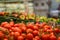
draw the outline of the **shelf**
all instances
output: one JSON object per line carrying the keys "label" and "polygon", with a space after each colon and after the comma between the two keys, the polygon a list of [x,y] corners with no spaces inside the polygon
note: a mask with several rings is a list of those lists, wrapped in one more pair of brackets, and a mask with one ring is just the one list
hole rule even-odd
{"label": "shelf", "polygon": [[17,3],[21,2],[22,3],[24,1],[20,0],[0,0],[0,3]]}

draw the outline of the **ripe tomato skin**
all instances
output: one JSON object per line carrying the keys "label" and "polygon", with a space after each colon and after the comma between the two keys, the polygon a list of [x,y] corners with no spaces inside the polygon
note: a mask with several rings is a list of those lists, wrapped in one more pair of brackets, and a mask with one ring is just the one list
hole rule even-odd
{"label": "ripe tomato skin", "polygon": [[58,37],[58,40],[60,40],[60,37]]}
{"label": "ripe tomato skin", "polygon": [[38,27],[40,27],[40,24],[38,23],[34,24]]}
{"label": "ripe tomato skin", "polygon": [[32,40],[33,38],[33,34],[29,33],[27,35],[27,39]]}
{"label": "ripe tomato skin", "polygon": [[24,40],[24,37],[22,36],[18,36],[18,40]]}
{"label": "ripe tomato skin", "polygon": [[4,38],[4,40],[9,40],[6,38]]}
{"label": "ripe tomato skin", "polygon": [[13,36],[14,36],[14,32],[11,32],[10,35]]}
{"label": "ripe tomato skin", "polygon": [[38,27],[36,26],[33,27],[34,30],[38,30]]}
{"label": "ripe tomato skin", "polygon": [[35,39],[40,40],[40,37],[39,36],[35,36]]}
{"label": "ripe tomato skin", "polygon": [[3,31],[0,31],[0,38],[4,36],[5,35],[1,32]]}
{"label": "ripe tomato skin", "polygon": [[35,38],[34,38],[33,40],[39,40]]}
{"label": "ripe tomato skin", "polygon": [[40,24],[40,28],[42,28],[47,24],[45,22]]}
{"label": "ripe tomato skin", "polygon": [[14,32],[14,36],[16,37],[20,36],[20,33],[18,32]]}
{"label": "ripe tomato skin", "polygon": [[17,27],[12,27],[12,31],[17,32],[18,32],[22,33],[21,29]]}
{"label": "ripe tomato skin", "polygon": [[11,28],[10,24],[5,24],[4,27],[8,29],[12,29]]}
{"label": "ripe tomato skin", "polygon": [[26,33],[27,32],[28,33],[32,33],[34,31],[31,29],[27,29]]}
{"label": "ripe tomato skin", "polygon": [[9,23],[12,28],[14,26],[14,22],[12,21]]}
{"label": "ripe tomato skin", "polygon": [[19,27],[21,25],[17,24],[14,24],[14,27]]}
{"label": "ripe tomato skin", "polygon": [[34,29],[33,34],[35,36],[39,34],[39,31],[35,30]]}
{"label": "ripe tomato skin", "polygon": [[50,29],[51,27],[47,25],[45,25],[44,28]]}
{"label": "ripe tomato skin", "polygon": [[26,34],[22,33],[21,36],[24,36],[22,37],[26,38]]}
{"label": "ripe tomato skin", "polygon": [[5,24],[8,24],[8,22],[2,22],[1,24],[2,28]]}
{"label": "ripe tomato skin", "polygon": [[21,27],[22,32],[26,32],[27,28],[25,27]]}
{"label": "ripe tomato skin", "polygon": [[26,27],[33,29],[33,26],[35,26],[31,23],[30,23],[26,25],[28,26]]}
{"label": "ripe tomato skin", "polygon": [[59,29],[57,28],[56,28],[53,30],[57,33],[59,33]]}
{"label": "ripe tomato skin", "polygon": [[43,32],[42,36],[42,40],[49,40],[50,35],[48,34],[44,34]]}
{"label": "ripe tomato skin", "polygon": [[50,35],[50,40],[57,40],[56,37],[57,36],[52,35],[51,37]]}

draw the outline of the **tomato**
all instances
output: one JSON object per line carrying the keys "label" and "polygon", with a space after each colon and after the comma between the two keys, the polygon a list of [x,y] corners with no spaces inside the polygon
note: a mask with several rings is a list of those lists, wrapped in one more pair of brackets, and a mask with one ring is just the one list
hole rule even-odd
{"label": "tomato", "polygon": [[20,33],[18,32],[14,32],[14,36],[16,37],[20,36]]}
{"label": "tomato", "polygon": [[24,40],[28,40],[30,39],[26,39]]}
{"label": "tomato", "polygon": [[23,23],[19,23],[20,27],[22,26],[23,27],[27,26],[22,22]]}
{"label": "tomato", "polygon": [[41,29],[42,28],[47,24],[44,22],[40,24]]}
{"label": "tomato", "polygon": [[48,32],[46,31],[49,29],[45,28],[43,30],[44,32]]}
{"label": "tomato", "polygon": [[8,22],[2,22],[1,24],[2,28],[5,24],[8,24]]}
{"label": "tomato", "polygon": [[60,37],[58,37],[58,40],[60,40]]}
{"label": "tomato", "polygon": [[26,34],[22,33],[21,36],[24,36],[22,37],[26,38]]}
{"label": "tomato", "polygon": [[57,33],[59,33],[59,29],[58,28],[54,28],[54,31]]}
{"label": "tomato", "polygon": [[10,29],[11,28],[10,24],[5,24],[4,27]]}
{"label": "tomato", "polygon": [[42,40],[49,40],[50,35],[48,34],[44,34],[43,32],[42,36]]}
{"label": "tomato", "polygon": [[26,32],[27,28],[25,27],[21,27],[22,32]]}
{"label": "tomato", "polygon": [[33,40],[37,40],[39,39],[33,38]]}
{"label": "tomato", "polygon": [[53,31],[53,29],[49,29],[46,31],[52,33]]}
{"label": "tomato", "polygon": [[13,36],[14,36],[14,32],[11,32],[10,35]]}
{"label": "tomato", "polygon": [[14,27],[19,27],[21,25],[19,24],[15,24]]}
{"label": "tomato", "polygon": [[4,40],[9,40],[6,38],[4,38]]}
{"label": "tomato", "polygon": [[39,29],[40,25],[39,23],[38,23],[35,24]]}
{"label": "tomato", "polygon": [[31,29],[27,29],[26,33],[27,32],[28,33],[32,33],[34,31]]}
{"label": "tomato", "polygon": [[50,40],[57,40],[56,37],[57,36],[51,35],[50,38]]}
{"label": "tomato", "polygon": [[12,27],[12,31],[17,32],[18,32],[22,33],[21,29],[17,27]]}
{"label": "tomato", "polygon": [[32,40],[33,38],[33,34],[29,33],[27,35],[27,39]]}
{"label": "tomato", "polygon": [[50,29],[51,27],[52,26],[45,25],[44,28]]}
{"label": "tomato", "polygon": [[5,12],[0,12],[0,16],[4,16],[5,14]]}
{"label": "tomato", "polygon": [[33,27],[34,30],[38,30],[38,27],[36,26]]}
{"label": "tomato", "polygon": [[26,25],[28,26],[26,27],[33,29],[33,26],[35,26],[31,23],[30,23]]}
{"label": "tomato", "polygon": [[14,26],[14,22],[12,21],[9,23],[12,28]]}
{"label": "tomato", "polygon": [[4,36],[4,35],[0,30],[0,38]]}
{"label": "tomato", "polygon": [[35,39],[40,40],[40,37],[39,36],[35,36]]}
{"label": "tomato", "polygon": [[35,35],[35,36],[39,34],[39,31],[35,30],[33,31],[33,35]]}
{"label": "tomato", "polygon": [[22,36],[18,36],[18,40],[24,40],[24,37]]}

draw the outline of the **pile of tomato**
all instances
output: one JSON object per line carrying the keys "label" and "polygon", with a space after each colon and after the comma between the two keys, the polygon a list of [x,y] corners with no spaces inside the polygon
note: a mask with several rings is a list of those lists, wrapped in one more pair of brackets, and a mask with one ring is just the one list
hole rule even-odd
{"label": "pile of tomato", "polygon": [[60,40],[60,29],[58,28],[51,28],[53,27],[46,24],[48,23],[43,22],[45,23],[39,23],[41,24],[37,23],[33,23],[29,22],[26,24],[22,22],[23,23],[14,23],[12,20],[11,22],[7,23],[9,22],[2,22],[0,25],[0,40]]}

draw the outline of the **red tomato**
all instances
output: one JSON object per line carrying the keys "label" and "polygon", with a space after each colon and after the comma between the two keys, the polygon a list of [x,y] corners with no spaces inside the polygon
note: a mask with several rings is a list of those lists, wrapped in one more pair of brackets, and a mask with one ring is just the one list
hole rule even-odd
{"label": "red tomato", "polygon": [[5,24],[8,24],[8,22],[2,22],[1,24],[2,28]]}
{"label": "red tomato", "polygon": [[15,24],[14,27],[20,27],[20,24]]}
{"label": "red tomato", "polygon": [[54,31],[57,33],[59,33],[59,29],[58,28],[54,28]]}
{"label": "red tomato", "polygon": [[33,35],[35,35],[35,36],[39,34],[39,31],[35,30],[33,31]]}
{"label": "red tomato", "polygon": [[18,32],[14,32],[14,36],[16,37],[20,36],[20,33]]}
{"label": "red tomato", "polygon": [[60,37],[58,37],[58,40],[60,40]]}
{"label": "red tomato", "polygon": [[24,37],[22,36],[18,36],[18,40],[24,40]]}
{"label": "red tomato", "polygon": [[48,34],[44,34],[43,32],[42,36],[42,40],[49,40],[50,35]]}
{"label": "red tomato", "polygon": [[40,25],[39,23],[38,23],[35,24],[39,29]]}
{"label": "red tomato", "polygon": [[9,23],[12,28],[14,26],[14,22],[12,21]]}
{"label": "red tomato", "polygon": [[39,36],[35,36],[35,39],[40,40],[40,37]]}
{"label": "red tomato", "polygon": [[34,31],[31,29],[27,29],[27,33],[32,33]]}
{"label": "red tomato", "polygon": [[21,27],[22,32],[26,32],[27,27],[26,29],[26,27]]}
{"label": "red tomato", "polygon": [[4,27],[10,29],[11,28],[10,24],[5,24]]}
{"label": "red tomato", "polygon": [[53,29],[49,29],[46,31],[52,33],[53,31]]}
{"label": "red tomato", "polygon": [[33,38],[33,34],[29,33],[27,35],[27,39],[32,40]]}
{"label": "red tomato", "polygon": [[10,35],[13,36],[14,36],[14,32],[11,32]]}
{"label": "red tomato", "polygon": [[30,39],[26,39],[24,40],[28,40]]}
{"label": "red tomato", "polygon": [[33,40],[37,40],[39,39],[33,38]]}
{"label": "red tomato", "polygon": [[49,29],[45,28],[43,30],[44,32],[48,32],[46,31]]}
{"label": "red tomato", "polygon": [[0,38],[4,36],[4,35],[0,30]]}
{"label": "red tomato", "polygon": [[4,38],[4,40],[9,40],[6,38]]}
{"label": "red tomato", "polygon": [[22,26],[23,27],[27,26],[22,22],[23,23],[19,23],[20,27]]}
{"label": "red tomato", "polygon": [[52,35],[51,37],[50,35],[50,40],[57,40],[56,37],[57,36]]}
{"label": "red tomato", "polygon": [[44,23],[41,23],[40,26],[42,28],[46,25],[45,21]]}
{"label": "red tomato", "polygon": [[31,23],[30,23],[26,26],[29,28],[33,29],[33,26],[35,26]]}
{"label": "red tomato", "polygon": [[45,25],[44,28],[50,29],[51,27],[52,26]]}
{"label": "red tomato", "polygon": [[4,16],[5,12],[0,12],[0,15],[3,16]]}
{"label": "red tomato", "polygon": [[22,37],[26,38],[26,34],[22,33],[21,36],[24,36]]}
{"label": "red tomato", "polygon": [[17,32],[18,32],[22,33],[21,29],[17,27],[12,27],[12,31]]}
{"label": "red tomato", "polygon": [[38,30],[39,28],[36,26],[33,27],[34,30]]}

